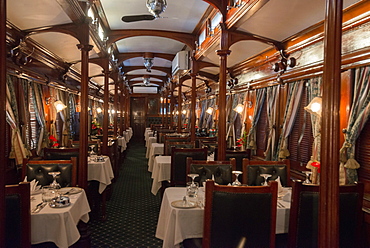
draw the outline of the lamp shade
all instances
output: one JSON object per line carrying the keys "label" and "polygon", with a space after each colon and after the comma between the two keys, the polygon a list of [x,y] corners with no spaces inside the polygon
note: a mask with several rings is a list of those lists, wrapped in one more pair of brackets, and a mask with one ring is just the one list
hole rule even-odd
{"label": "lamp shade", "polygon": [[54,105],[57,111],[58,112],[59,112],[66,108],[68,106],[64,105],[64,103],[59,100],[58,100],[54,102]]}
{"label": "lamp shade", "polygon": [[205,111],[209,114],[212,115],[213,114],[213,110],[215,110],[211,107],[207,107],[209,108]]}
{"label": "lamp shade", "polygon": [[307,111],[311,114],[312,114],[318,117],[321,117],[322,109],[322,98],[318,96],[319,97],[314,97],[309,104],[309,105],[303,108]]}
{"label": "lamp shade", "polygon": [[233,110],[240,114],[241,113],[242,113],[244,109],[244,105],[243,105],[239,103]]}

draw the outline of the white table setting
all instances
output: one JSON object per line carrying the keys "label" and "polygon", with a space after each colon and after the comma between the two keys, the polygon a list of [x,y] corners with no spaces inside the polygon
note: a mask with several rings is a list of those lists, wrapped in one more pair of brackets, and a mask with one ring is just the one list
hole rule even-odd
{"label": "white table setting", "polygon": [[42,195],[41,191],[38,193],[33,193],[31,197],[31,244],[38,244],[46,242],[52,242],[61,248],[66,248],[77,242],[80,238],[80,234],[77,225],[80,220],[86,223],[89,221],[89,217],[90,207],[85,192],[82,188],[72,187],[68,187],[57,190],[58,193],[68,195],[68,202],[66,201],[64,205],[59,205],[46,203],[42,204]]}
{"label": "white table setting", "polygon": [[[200,202],[204,203],[204,188],[200,187],[198,191],[198,196],[191,201],[195,204],[178,205],[177,203],[183,199],[186,194],[186,187],[170,187],[166,189],[163,197],[156,230],[156,237],[163,240],[163,248],[167,248],[180,247],[180,245],[185,239],[198,238],[203,238],[203,228],[204,208]],[[276,234],[288,233],[290,202],[290,194],[291,188],[283,188],[288,197],[280,196],[278,200],[277,209]]]}
{"label": "white table setting", "polygon": [[112,168],[110,158],[107,156],[90,156],[92,157],[88,157],[88,179],[89,181],[94,180],[99,181],[99,193],[102,194],[107,186],[111,184],[111,181],[114,177],[113,169]]}
{"label": "white table setting", "polygon": [[150,149],[149,156],[148,167],[148,171],[152,172],[153,168],[154,160],[157,155],[163,155],[164,151],[164,144],[162,143],[152,143]]}
{"label": "white table setting", "polygon": [[157,139],[156,137],[148,137],[147,141],[146,142],[146,158],[149,158],[150,149],[152,144],[155,143],[156,143]]}
{"label": "white table setting", "polygon": [[124,152],[127,148],[127,141],[125,137],[123,135],[122,137],[118,137],[117,139],[117,143],[120,148],[120,152]]}
{"label": "white table setting", "polygon": [[162,181],[166,181],[170,180],[171,174],[171,156],[156,156],[154,160],[151,177],[153,178],[152,186],[151,190],[152,194],[156,195],[161,187],[162,185]]}

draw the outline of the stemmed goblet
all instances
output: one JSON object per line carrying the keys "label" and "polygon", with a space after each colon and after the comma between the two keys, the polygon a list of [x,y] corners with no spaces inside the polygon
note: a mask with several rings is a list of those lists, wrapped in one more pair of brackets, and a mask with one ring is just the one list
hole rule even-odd
{"label": "stemmed goblet", "polygon": [[311,177],[309,176],[313,173],[310,171],[303,171],[303,173],[305,173],[306,178],[304,182],[306,184],[311,184],[311,182],[309,178]]}
{"label": "stemmed goblet", "polygon": [[260,174],[260,177],[261,175],[264,179],[264,183],[262,183],[262,186],[267,186],[268,185],[267,181],[267,177],[268,178],[272,176],[269,174]]}
{"label": "stemmed goblet", "polygon": [[197,177],[200,175],[196,174],[188,174],[188,176],[192,178],[192,182],[188,182],[187,185],[187,196],[192,198],[197,197],[198,190],[199,184],[196,182],[194,182],[195,177]]}
{"label": "stemmed goblet", "polygon": [[90,145],[90,156],[96,155],[95,150],[94,152],[95,145]]}
{"label": "stemmed goblet", "polygon": [[238,179],[239,175],[243,173],[242,171],[232,171],[232,172],[236,177],[235,181],[232,183],[232,186],[241,186],[241,183]]}
{"label": "stemmed goblet", "polygon": [[57,190],[61,188],[60,184],[56,181],[56,177],[60,175],[60,171],[56,171],[54,172],[48,172],[48,174],[53,176],[53,181],[50,185],[50,187],[51,187]]}
{"label": "stemmed goblet", "polygon": [[200,175],[198,174],[188,174],[187,176],[191,178],[192,178],[192,185],[194,185],[194,179]]}

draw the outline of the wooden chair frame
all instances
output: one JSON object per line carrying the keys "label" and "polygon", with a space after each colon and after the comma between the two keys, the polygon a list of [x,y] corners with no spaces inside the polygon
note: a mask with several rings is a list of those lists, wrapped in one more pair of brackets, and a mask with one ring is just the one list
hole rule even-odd
{"label": "wooden chair frame", "polygon": [[[300,181],[292,182],[292,193],[289,224],[288,247],[293,248],[297,247],[297,238],[299,234],[299,230],[300,208],[300,200],[303,193],[315,193],[319,196],[320,189],[320,185],[307,184],[309,185],[304,184]],[[356,237],[350,245],[352,247],[364,247],[361,239],[362,233],[363,214],[362,209],[364,189],[364,185],[360,183],[352,185],[343,185],[339,187],[339,194],[352,193],[358,194],[358,198],[356,203],[357,219],[352,220],[356,225],[355,233]],[[308,235],[305,231],[304,237],[308,237]],[[339,217],[339,229],[341,221]],[[318,224],[319,215],[316,220]],[[316,232],[320,228],[317,226]],[[317,200],[317,204],[319,204],[319,200]],[[346,228],[345,224],[342,228]],[[346,246],[340,246],[341,247],[348,247]],[[318,241],[317,239],[317,244],[319,244]]]}
{"label": "wooden chair frame", "polygon": [[[231,166],[231,170],[234,171],[236,170],[236,161],[234,158],[230,158],[230,160],[226,161],[208,161],[194,160],[190,157],[188,157],[187,160],[187,174],[190,174],[191,170],[191,165],[193,164],[198,165],[196,164],[213,166],[222,165],[226,165],[230,164]],[[187,181],[191,181],[190,177]],[[233,178],[232,179],[233,181]]]}
{"label": "wooden chair frame", "polygon": [[[175,141],[173,142],[171,141],[172,139],[168,140],[165,140],[164,147],[164,155],[166,156],[170,156],[171,154],[172,147],[182,148],[180,147],[182,146],[190,145],[193,147],[191,148],[196,148],[195,145],[195,141]],[[190,148],[189,146],[188,148]]]}
{"label": "wooden chair frame", "polygon": [[[272,182],[267,186],[238,186],[240,187],[229,186],[215,185],[213,180],[207,180],[206,184],[205,207],[204,219],[202,248],[208,248],[212,247],[211,240],[212,210],[214,206],[213,197],[214,199],[214,192],[224,192],[236,194],[271,194],[271,210],[270,214],[269,247],[274,248],[275,246],[276,219],[277,205],[277,189],[278,187],[277,182]],[[244,206],[233,206],[240,211]],[[257,243],[255,247],[259,247]]]}
{"label": "wooden chair frame", "polygon": [[290,160],[286,159],[281,161],[271,161],[257,160],[253,160],[243,159],[243,173],[242,180],[243,183],[248,185],[248,166],[251,165],[286,165],[286,169],[287,175],[286,174],[287,180],[287,186],[290,186],[291,184],[290,169]]}
{"label": "wooden chair frame", "polygon": [[[185,185],[186,183],[186,179],[185,177],[185,181],[177,180],[175,178],[175,167],[176,169],[175,161],[175,157],[174,155],[178,153],[182,153],[189,154],[193,152],[196,153],[203,153],[203,159],[201,160],[206,160],[207,158],[207,148],[177,148],[173,147],[171,153],[171,177],[170,184],[171,186],[180,185]],[[184,162],[184,173],[186,173],[186,159]]]}
{"label": "wooden chair frame", "polygon": [[77,158],[72,156],[70,160],[31,160],[25,159],[23,160],[22,173],[22,178],[26,178],[25,177],[27,174],[27,164],[68,164],[72,164],[72,171],[71,186],[77,186]]}

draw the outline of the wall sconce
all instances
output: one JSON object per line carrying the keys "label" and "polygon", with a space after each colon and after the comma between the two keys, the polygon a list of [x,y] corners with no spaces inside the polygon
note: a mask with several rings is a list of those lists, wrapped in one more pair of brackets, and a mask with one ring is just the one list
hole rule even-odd
{"label": "wall sconce", "polygon": [[311,101],[304,109],[311,114],[312,114],[318,117],[321,117],[322,109],[322,97],[320,96],[316,97],[314,97]]}
{"label": "wall sconce", "polygon": [[208,110],[207,108],[206,113],[210,114],[211,116],[213,113],[214,109],[212,107],[208,107]]}
{"label": "wall sconce", "polygon": [[182,110],[182,114],[185,115],[186,115],[187,111],[186,110]]}
{"label": "wall sconce", "polygon": [[241,113],[243,112],[244,108],[244,106],[243,105],[239,103],[233,110],[240,114]]}
{"label": "wall sconce", "polygon": [[59,100],[58,100],[54,102],[54,105],[57,111],[58,112],[59,112],[65,109],[66,108],[67,108],[66,104],[65,106],[64,103]]}
{"label": "wall sconce", "polygon": [[97,113],[99,113],[99,114],[103,112],[101,111],[103,111],[101,107],[97,107],[99,108],[96,108]]}
{"label": "wall sconce", "polygon": [[253,102],[252,101],[248,101],[247,104],[248,108],[252,108],[253,104]]}
{"label": "wall sconce", "polygon": [[179,111],[175,111],[177,112],[174,114],[178,115],[179,113]]}

